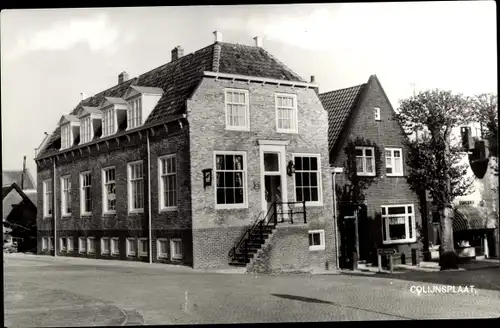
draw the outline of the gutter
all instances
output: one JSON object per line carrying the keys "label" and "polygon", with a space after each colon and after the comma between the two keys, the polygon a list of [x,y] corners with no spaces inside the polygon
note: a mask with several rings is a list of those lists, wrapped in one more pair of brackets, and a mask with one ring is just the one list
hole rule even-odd
{"label": "gutter", "polygon": [[244,75],[223,73],[207,71],[204,71],[202,76],[226,79],[234,80],[232,81],[239,80],[249,82],[257,82],[265,84],[266,83],[287,86],[296,87],[316,88],[320,87],[316,84],[307,82],[295,81],[283,80],[268,78],[253,76],[248,76]]}

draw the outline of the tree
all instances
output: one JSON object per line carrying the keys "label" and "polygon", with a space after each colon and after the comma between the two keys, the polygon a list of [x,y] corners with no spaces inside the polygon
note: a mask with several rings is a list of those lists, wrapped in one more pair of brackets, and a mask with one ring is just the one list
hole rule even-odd
{"label": "tree", "polygon": [[[460,94],[454,94],[450,91],[436,90],[421,92],[414,96],[401,101],[399,111],[395,114],[395,118],[401,125],[407,134],[406,145],[408,150],[407,165],[409,169],[407,181],[419,195],[422,202],[426,200],[425,193],[429,191],[432,201],[440,216],[441,230],[440,266],[442,270],[457,268],[457,258],[454,246],[452,225],[453,215],[452,201],[456,196],[468,194],[471,190],[473,179],[464,179],[468,163],[460,163],[462,156],[461,149],[452,142],[452,130],[469,121],[471,117],[470,105],[468,100]],[[426,131],[421,137],[415,138],[410,137],[416,131]]]}

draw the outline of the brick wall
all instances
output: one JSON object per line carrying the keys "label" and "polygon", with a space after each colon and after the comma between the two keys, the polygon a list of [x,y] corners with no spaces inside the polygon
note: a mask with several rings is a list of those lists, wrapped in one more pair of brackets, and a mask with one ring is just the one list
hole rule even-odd
{"label": "brick wall", "polygon": [[[56,247],[58,254],[63,255],[129,260],[148,261],[148,257],[126,257],[126,237],[149,238],[148,210],[150,205],[148,198],[147,154],[146,135],[144,131],[142,135],[132,134],[130,140],[122,137],[118,143],[114,138],[107,144],[102,143],[98,148],[94,145],[89,148],[83,148],[81,154],[79,150],[59,157],[56,163],[55,203],[57,222],[57,236]],[[182,130],[177,126],[170,126],[169,135],[162,129],[156,130],[156,136],[150,137],[151,177],[151,213],[153,244],[153,261],[170,262],[169,260],[156,260],[157,238],[182,238],[184,258],[182,264],[192,264],[192,237],[191,233],[189,167],[189,147],[187,129]],[[176,153],[178,193],[178,210],[160,211],[158,199],[158,157]],[[129,212],[128,191],[128,163],[143,160],[143,170],[144,210],[139,213]],[[103,214],[103,189],[102,185],[103,169],[111,166],[115,166],[116,196],[116,214]],[[92,214],[84,217],[80,213],[80,172],[91,171]],[[70,175],[71,185],[71,215],[61,217],[61,177]],[[100,255],[100,237],[118,237],[120,252],[119,256],[110,256]],[[53,219],[43,219],[43,210],[39,210],[37,219],[39,235],[39,252],[41,252],[41,237],[48,234],[53,236]],[[78,237],[96,237],[96,254],[78,254]],[[53,163],[38,164],[38,193],[42,195],[42,180],[53,177]],[[72,253],[61,252],[59,248],[59,237],[74,237],[76,250]],[[43,197],[38,197],[38,208],[43,209]]]}
{"label": "brick wall", "polygon": [[[205,247],[213,240],[219,240],[215,228],[244,227],[254,222],[258,215],[262,211],[260,163],[259,147],[256,141],[261,139],[284,140],[290,141],[286,148],[286,162],[293,160],[292,153],[313,153],[321,155],[323,206],[308,208],[308,222],[320,221],[324,225],[332,226],[332,190],[327,148],[327,113],[323,108],[314,90],[243,82],[208,79],[204,78],[188,104],[188,118],[190,123],[191,141],[190,139],[193,212],[193,232],[194,266],[199,267],[215,263],[227,263],[227,254],[241,236],[236,233],[227,236],[223,247],[216,250]],[[211,185],[204,189],[202,170],[213,167],[214,150],[235,150],[247,152],[247,187],[248,207],[243,209],[215,210],[215,174]],[[229,131],[225,129],[224,88],[241,88],[249,91],[250,118],[250,132]],[[298,134],[286,134],[276,133],[276,120],[275,93],[290,93],[298,95]],[[288,201],[294,201],[294,186],[293,177],[286,175]],[[329,256],[334,257],[334,244],[329,234],[327,241]]]}
{"label": "brick wall", "polygon": [[[381,159],[376,164],[380,169],[377,179],[364,191],[366,202],[368,219],[372,220],[370,236],[378,246],[382,248],[382,234],[380,216],[382,205],[413,204],[417,223],[421,222],[417,195],[410,189],[405,177],[394,177],[386,176],[384,148],[388,147],[403,148],[404,136],[402,130],[396,121],[392,119],[392,111],[388,100],[385,96],[379,83],[374,81],[368,84],[369,88],[363,101],[360,105],[360,110],[349,132],[348,139],[352,140],[361,137],[377,145],[382,153]],[[411,262],[411,248],[417,248],[417,243],[408,244],[388,245],[405,254],[407,262]],[[334,162],[335,166],[345,166],[346,157],[343,145],[338,152]],[[337,185],[342,186],[346,181],[345,174],[337,174]],[[380,107],[381,121],[375,121],[374,115],[374,107]],[[407,167],[403,162],[403,173],[407,174]],[[406,157],[406,150],[403,149],[403,156]]]}

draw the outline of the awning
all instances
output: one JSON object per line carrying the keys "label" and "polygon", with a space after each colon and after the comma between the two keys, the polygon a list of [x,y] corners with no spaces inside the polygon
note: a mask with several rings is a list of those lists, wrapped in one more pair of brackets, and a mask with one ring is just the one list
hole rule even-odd
{"label": "awning", "polygon": [[486,209],[477,207],[467,206],[459,206],[454,209],[453,228],[453,232],[456,232],[470,230],[493,229],[497,227],[496,216],[488,214]]}

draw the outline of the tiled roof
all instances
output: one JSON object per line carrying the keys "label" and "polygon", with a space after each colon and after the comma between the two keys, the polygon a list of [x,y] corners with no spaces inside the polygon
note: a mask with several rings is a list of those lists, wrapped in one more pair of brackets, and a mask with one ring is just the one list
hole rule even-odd
{"label": "tiled roof", "polygon": [[[145,121],[145,125],[161,122],[173,116],[185,113],[185,104],[201,79],[203,71],[213,71],[217,72],[303,82],[305,81],[266,51],[260,47],[233,44],[220,42],[216,42],[193,53],[185,55],[175,60],[99,93],[80,102],[71,114],[74,114],[79,106],[99,106],[105,97],[122,98],[131,85],[149,88],[159,88],[163,90],[163,94],[156,106]],[[47,146],[38,156],[46,156],[57,152],[60,145],[60,132],[58,126],[48,142]],[[217,67],[213,67],[213,63],[218,63]]]}
{"label": "tiled roof", "polygon": [[330,150],[335,146],[344,127],[347,123],[350,115],[358,103],[358,101],[366,84],[362,84],[356,86],[319,94],[320,102],[321,100],[323,106],[328,112],[329,127],[328,130],[328,142]]}
{"label": "tiled roof", "polygon": [[131,87],[141,93],[146,93],[159,94],[163,93],[163,90],[161,88],[155,87],[149,87],[137,86],[133,86]]}
{"label": "tiled roof", "polygon": [[[15,183],[19,186],[21,186],[21,181],[22,171],[20,170],[18,171],[2,171],[2,186],[6,186],[10,187],[13,183]],[[26,170],[24,176],[24,184],[23,188],[26,189],[35,189],[36,187],[35,183],[33,179],[33,178],[28,170]]]}

